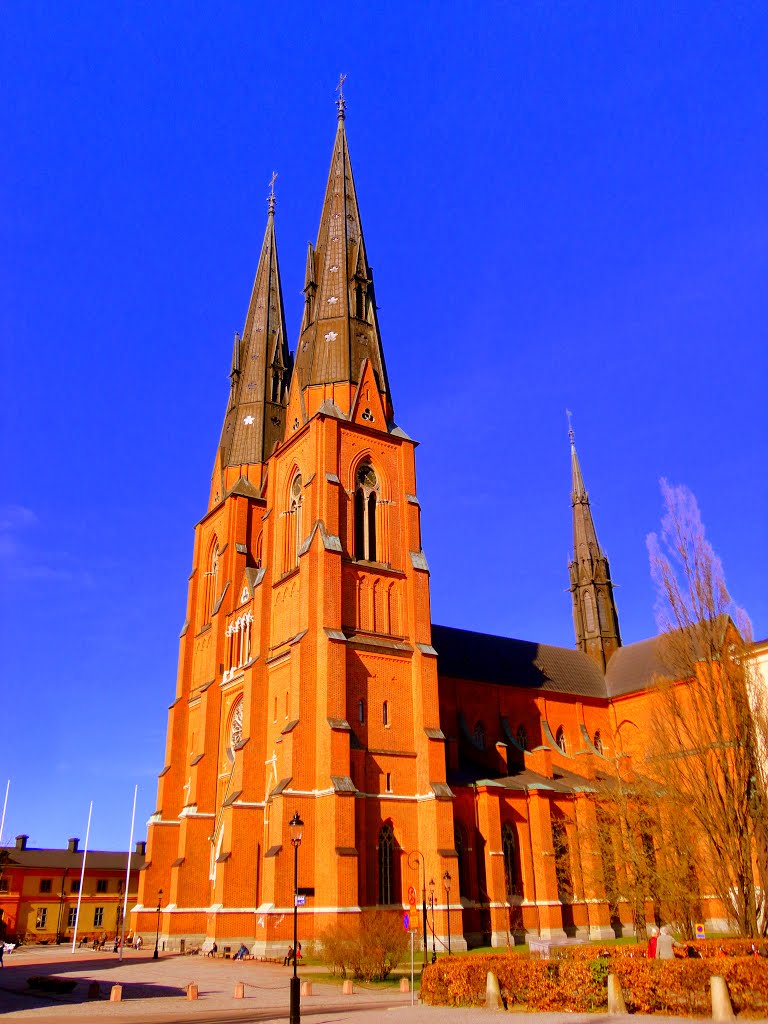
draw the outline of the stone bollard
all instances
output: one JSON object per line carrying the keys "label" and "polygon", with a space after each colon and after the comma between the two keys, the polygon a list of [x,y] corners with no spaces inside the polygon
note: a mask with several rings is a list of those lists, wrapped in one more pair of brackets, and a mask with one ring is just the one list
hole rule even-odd
{"label": "stone bollard", "polygon": [[199,994],[198,985],[195,983],[189,983],[187,989],[186,1000],[196,1000],[199,998]]}
{"label": "stone bollard", "polygon": [[627,1012],[625,1001],[618,977],[612,973],[608,973],[608,1014],[626,1014]]}
{"label": "stone bollard", "polygon": [[312,996],[312,981],[302,981],[300,991],[302,996]]}
{"label": "stone bollard", "polygon": [[735,1021],[735,1017],[725,979],[721,976],[711,976],[710,981],[712,1012],[712,1018],[715,1023]]}
{"label": "stone bollard", "polygon": [[494,972],[488,970],[486,985],[486,1008],[490,1010],[499,1010],[503,1008],[498,979]]}
{"label": "stone bollard", "polygon": [[100,984],[96,981],[94,981],[89,984],[88,991],[88,1000],[100,1000]]}
{"label": "stone bollard", "polygon": [[234,999],[243,999],[245,995],[244,990],[244,982],[237,982],[235,986],[234,995]]}
{"label": "stone bollard", "polygon": [[350,995],[354,994],[353,982],[348,979],[343,981],[342,988],[342,995]]}
{"label": "stone bollard", "polygon": [[400,979],[400,991],[406,993],[410,992],[410,984],[407,978],[404,977]]}
{"label": "stone bollard", "polygon": [[109,1000],[117,1002],[122,1000],[122,985],[116,984],[111,987]]}

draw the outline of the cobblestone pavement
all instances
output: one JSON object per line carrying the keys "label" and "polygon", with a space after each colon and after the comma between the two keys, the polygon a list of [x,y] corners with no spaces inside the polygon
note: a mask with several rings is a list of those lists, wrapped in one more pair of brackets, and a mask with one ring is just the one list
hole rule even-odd
{"label": "cobblestone pavement", "polygon": [[[126,951],[122,964],[114,954],[82,950],[72,954],[69,947],[25,947],[6,957],[0,976],[0,1013],[8,1020],[28,1020],[34,1024],[48,1024],[111,1018],[117,1021],[169,1024],[239,1021],[287,1021],[290,968],[250,961],[239,962],[201,957],[164,956],[155,962],[147,952]],[[411,1005],[411,996],[395,990],[370,990],[356,985],[352,996],[342,996],[339,984],[313,982],[313,995],[302,997],[302,1017],[313,1024],[370,1024],[397,1020],[397,1024],[479,1024],[502,1014],[479,1010]],[[530,1014],[517,1013],[514,1024],[605,1024],[622,1019],[608,1015],[563,1013]],[[26,978],[37,975],[76,979],[78,984],[71,995],[50,998],[30,991]],[[633,1024],[663,1020],[664,1024],[680,1024],[682,1019],[633,1016]],[[124,1002],[108,1002],[110,989],[116,983],[122,984]],[[199,1001],[185,999],[186,985],[192,981],[199,986]],[[94,982],[99,984],[100,1000],[88,1000],[88,990]],[[245,986],[245,999],[234,999],[235,984],[241,980]]]}

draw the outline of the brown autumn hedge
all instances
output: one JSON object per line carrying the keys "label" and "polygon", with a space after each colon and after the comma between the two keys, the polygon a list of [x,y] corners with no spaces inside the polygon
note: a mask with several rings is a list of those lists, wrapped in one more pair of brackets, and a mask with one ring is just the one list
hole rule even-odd
{"label": "brown autumn hedge", "polygon": [[560,950],[555,958],[549,960],[506,954],[488,954],[446,959],[428,967],[423,971],[421,992],[423,1001],[433,1004],[461,1006],[479,1006],[485,1002],[486,974],[490,970],[497,974],[504,999],[508,1006],[535,1011],[547,1010],[585,1012],[607,1007],[607,974],[614,973],[618,976],[629,1012],[708,1015],[710,1011],[709,978],[714,973],[722,975],[727,982],[735,1012],[764,1015],[768,1009],[768,960],[736,954],[721,956],[713,963],[720,944],[714,944],[713,954],[700,959],[650,960],[643,956],[641,947],[578,947]]}

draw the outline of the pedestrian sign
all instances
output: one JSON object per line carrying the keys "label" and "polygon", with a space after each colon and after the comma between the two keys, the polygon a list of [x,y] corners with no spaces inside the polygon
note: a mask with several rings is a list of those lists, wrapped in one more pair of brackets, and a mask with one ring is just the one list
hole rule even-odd
{"label": "pedestrian sign", "polygon": [[403,926],[405,931],[410,931],[410,915],[407,911],[403,915]]}

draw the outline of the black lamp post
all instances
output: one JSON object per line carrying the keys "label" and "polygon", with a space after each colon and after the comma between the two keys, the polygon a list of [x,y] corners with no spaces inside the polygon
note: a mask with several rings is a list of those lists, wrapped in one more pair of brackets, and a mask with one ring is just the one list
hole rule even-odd
{"label": "black lamp post", "polygon": [[435,883],[434,879],[430,879],[429,885],[430,891],[430,900],[432,919],[432,963],[434,964],[437,958],[436,954],[435,939],[435,924],[434,903]]}
{"label": "black lamp post", "polygon": [[293,932],[293,974],[290,980],[290,1005],[289,1016],[290,1024],[300,1024],[300,980],[297,974],[298,944],[297,928],[298,892],[298,849],[302,839],[302,831],[304,824],[296,810],[289,824],[291,841],[294,851],[294,904],[293,921],[294,925]]}
{"label": "black lamp post", "polygon": [[426,876],[424,855],[418,850],[414,850],[408,856],[408,863],[410,867],[414,867],[411,863],[411,858],[416,857],[418,867],[418,858],[421,858],[422,876],[422,899],[423,921],[423,936],[424,958],[425,967],[427,963],[427,913],[426,890]]}
{"label": "black lamp post", "polygon": [[153,955],[153,959],[158,959],[159,955],[158,947],[159,943],[160,911],[161,913],[161,899],[163,891],[162,888],[158,890],[158,902],[156,911],[157,917],[156,934],[156,938]]}
{"label": "black lamp post", "polygon": [[447,928],[448,950],[448,954],[451,955],[451,942],[450,919],[450,902],[451,876],[447,869],[443,876],[443,883],[446,893],[447,915]]}

